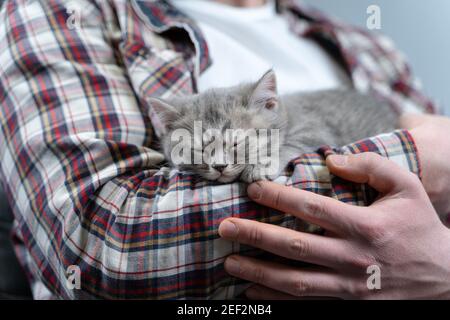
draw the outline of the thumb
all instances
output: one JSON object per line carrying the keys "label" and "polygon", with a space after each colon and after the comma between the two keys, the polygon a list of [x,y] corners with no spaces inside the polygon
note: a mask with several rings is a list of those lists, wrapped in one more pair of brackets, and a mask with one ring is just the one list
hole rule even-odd
{"label": "thumb", "polygon": [[329,169],[333,174],[350,181],[358,183],[367,183],[378,191],[385,194],[403,191],[414,185],[413,179],[417,180],[414,174],[402,168],[392,161],[377,154],[373,153],[363,153],[352,155],[331,155],[327,157],[326,162]]}

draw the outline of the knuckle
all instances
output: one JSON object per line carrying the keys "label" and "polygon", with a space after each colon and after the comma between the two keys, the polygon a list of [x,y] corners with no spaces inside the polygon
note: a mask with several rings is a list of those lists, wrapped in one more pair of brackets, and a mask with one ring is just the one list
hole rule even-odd
{"label": "knuckle", "polygon": [[386,229],[384,225],[380,220],[382,219],[371,219],[371,220],[365,223],[360,224],[357,229],[358,229],[358,232],[362,238],[367,239],[370,243],[379,241],[384,238],[386,233]]}
{"label": "knuckle", "polygon": [[364,169],[368,172],[369,172],[373,171],[376,167],[382,163],[381,161],[383,158],[377,154],[376,154],[372,152],[366,152],[359,155],[359,158]]}
{"label": "knuckle", "polygon": [[323,201],[316,199],[306,199],[303,204],[303,209],[304,213],[313,217],[320,219],[320,218],[324,218],[326,215],[325,205],[324,205]]}
{"label": "knuckle", "polygon": [[308,294],[312,293],[312,289],[310,284],[302,278],[299,278],[294,281],[293,293],[294,295],[299,297],[303,296],[307,296]]}
{"label": "knuckle", "polygon": [[257,226],[252,226],[249,231],[248,234],[247,239],[247,243],[250,245],[255,246],[260,245],[263,237],[263,234],[259,227]]}
{"label": "knuckle", "polygon": [[300,259],[305,257],[309,255],[311,251],[309,243],[302,239],[298,238],[293,238],[290,242],[290,247],[291,251],[293,254],[294,258]]}
{"label": "knuckle", "polygon": [[264,284],[264,282],[266,278],[265,272],[263,268],[256,266],[258,267],[255,267],[253,271],[252,270],[254,282],[260,284]]}
{"label": "knuckle", "polygon": [[359,255],[354,255],[350,260],[349,262],[350,266],[353,270],[357,270],[357,274],[358,273],[365,275],[369,267],[375,264],[376,264],[376,259],[373,257],[369,255],[361,254],[357,254]]}
{"label": "knuckle", "polygon": [[276,190],[274,196],[273,200],[273,204],[275,208],[279,208],[281,205],[282,200],[281,199],[281,192],[280,190]]}
{"label": "knuckle", "polygon": [[407,174],[409,185],[411,189],[418,192],[419,191],[423,189],[422,183],[419,177],[415,174],[411,172],[408,172]]}
{"label": "knuckle", "polygon": [[349,284],[347,290],[348,294],[351,298],[366,299],[367,299],[370,293],[370,291],[367,286],[366,280],[362,277],[357,279],[356,279]]}

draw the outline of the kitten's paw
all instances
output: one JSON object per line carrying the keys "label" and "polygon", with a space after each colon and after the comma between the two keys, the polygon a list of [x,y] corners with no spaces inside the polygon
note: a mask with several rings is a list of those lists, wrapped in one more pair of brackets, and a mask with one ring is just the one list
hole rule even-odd
{"label": "kitten's paw", "polygon": [[266,171],[263,167],[259,166],[251,165],[253,166],[247,166],[243,171],[240,177],[240,180],[247,183],[251,183],[262,180],[273,180],[271,176],[264,173]]}
{"label": "kitten's paw", "polygon": [[267,176],[266,180],[268,180],[272,181],[276,179],[282,174],[278,173],[275,173],[277,174],[272,174]]}

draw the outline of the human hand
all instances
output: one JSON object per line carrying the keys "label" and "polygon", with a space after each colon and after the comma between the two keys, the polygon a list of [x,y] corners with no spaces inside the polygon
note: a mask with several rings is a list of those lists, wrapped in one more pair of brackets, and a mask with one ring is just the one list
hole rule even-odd
{"label": "human hand", "polygon": [[441,215],[450,213],[450,118],[441,116],[427,115],[415,115],[410,114],[400,117],[400,123],[401,127],[409,130],[416,144],[422,169],[422,182],[437,212]]}
{"label": "human hand", "polygon": [[[359,207],[348,205],[333,199],[298,189],[283,186],[270,182],[258,182],[249,186],[248,194],[256,202],[278,209],[325,228],[332,235],[324,236],[304,233],[260,222],[234,218],[225,219],[220,225],[219,234],[226,239],[253,246],[293,260],[305,261],[318,266],[309,268],[297,268],[237,255],[228,257],[224,268],[232,275],[256,283],[247,293],[248,298],[263,299],[285,299],[303,297],[326,297],[371,299],[378,298],[450,298],[450,232],[440,221],[419,179],[413,174],[401,168],[391,161],[371,153],[349,156],[331,156],[327,158],[327,164],[331,172],[345,179],[359,183],[367,183],[379,191],[380,197],[369,207]],[[370,290],[367,284],[369,275],[367,271],[370,266],[379,266],[381,290]]]}

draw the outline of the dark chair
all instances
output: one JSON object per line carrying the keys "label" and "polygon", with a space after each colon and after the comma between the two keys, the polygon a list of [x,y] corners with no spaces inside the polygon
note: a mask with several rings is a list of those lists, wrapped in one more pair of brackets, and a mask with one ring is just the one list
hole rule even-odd
{"label": "dark chair", "polygon": [[[3,191],[0,186],[0,299],[31,299],[31,292],[27,280],[23,271],[16,258],[12,245],[10,237],[10,233],[13,220],[13,216]],[[0,0],[0,10],[4,2],[4,0]]]}
{"label": "dark chair", "polygon": [[13,222],[13,217],[5,196],[0,187],[0,299],[31,299],[31,294],[28,282],[22,269],[18,262],[13,249],[10,236],[11,227]]}

